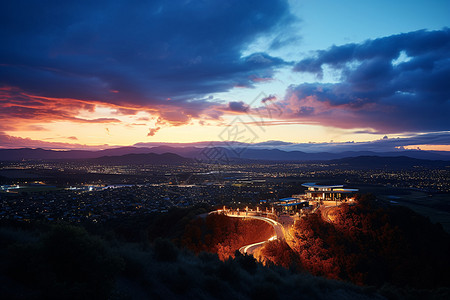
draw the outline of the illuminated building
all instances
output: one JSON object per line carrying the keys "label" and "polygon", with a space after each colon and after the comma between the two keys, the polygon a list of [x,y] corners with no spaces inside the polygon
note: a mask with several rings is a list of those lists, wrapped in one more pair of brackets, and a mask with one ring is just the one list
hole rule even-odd
{"label": "illuminated building", "polygon": [[354,194],[360,190],[354,189],[343,188],[343,185],[319,185],[315,183],[305,183],[301,185],[307,188],[305,194],[295,195],[291,197],[280,199],[276,202],[272,203],[279,207],[284,211],[287,211],[291,213],[302,211],[305,209],[311,208],[311,205],[316,206],[316,202],[331,201],[335,201],[337,206],[337,202],[346,201],[353,198]]}
{"label": "illuminated building", "polygon": [[301,186],[308,188],[305,194],[307,199],[323,201],[332,201],[341,200],[339,201],[345,200],[353,196],[353,194],[359,191],[358,189],[353,189],[343,188],[343,185],[319,185],[315,183],[305,183]]}

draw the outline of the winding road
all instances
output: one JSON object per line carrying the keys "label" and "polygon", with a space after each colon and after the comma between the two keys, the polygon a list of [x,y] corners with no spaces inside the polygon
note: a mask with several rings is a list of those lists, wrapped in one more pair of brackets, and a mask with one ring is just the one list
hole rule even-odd
{"label": "winding road", "polygon": [[240,252],[244,254],[244,253],[249,254],[253,254],[255,250],[262,246],[269,241],[271,241],[277,239],[276,236],[273,236],[266,241],[264,241],[248,245],[244,246],[239,249]]}
{"label": "winding road", "polygon": [[327,222],[332,223],[332,221],[330,217],[329,216],[330,211],[331,211],[338,207],[338,206],[333,205],[335,206],[322,206],[321,209],[321,213],[323,220],[325,220]]}
{"label": "winding road", "polygon": [[[267,217],[247,215],[245,215],[245,212],[241,212],[239,215],[234,213],[229,213],[225,212],[225,216],[232,217],[247,218],[261,220],[270,224],[274,229],[275,235],[267,240],[247,245],[240,248],[239,251],[244,254],[253,254],[255,250],[262,246],[269,241],[277,239],[281,240],[285,240],[285,234],[283,226],[278,222],[274,220]],[[221,210],[210,212],[213,213],[223,213],[223,211]]]}
{"label": "winding road", "polygon": [[[223,213],[227,216],[230,217],[247,218],[261,220],[270,224],[274,229],[275,235],[267,240],[247,245],[240,248],[239,251],[244,254],[253,254],[257,249],[261,247],[266,243],[270,241],[278,239],[281,240],[285,240],[285,231],[283,225],[276,221],[267,217],[257,216],[253,215],[249,215],[245,212],[232,212],[220,210],[216,210],[209,213],[209,214],[218,213]],[[330,211],[334,209],[339,206],[334,205],[330,206],[321,206],[320,211],[322,218],[327,222],[332,222],[329,216]]]}

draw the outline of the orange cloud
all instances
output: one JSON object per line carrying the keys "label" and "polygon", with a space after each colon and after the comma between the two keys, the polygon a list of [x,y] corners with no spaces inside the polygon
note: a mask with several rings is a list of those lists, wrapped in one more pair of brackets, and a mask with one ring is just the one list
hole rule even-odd
{"label": "orange cloud", "polygon": [[160,127],[156,127],[154,128],[150,128],[149,133],[148,132],[147,136],[154,136],[156,133],[158,131],[162,128]]}
{"label": "orange cloud", "polygon": [[[218,105],[213,105],[206,100],[202,100],[180,103],[174,102],[171,104],[159,104],[151,103],[139,105],[108,103],[102,101],[67,98],[60,98],[48,97],[27,93],[15,87],[4,86],[0,88],[0,130],[14,131],[21,130],[25,130],[25,126],[31,126],[37,123],[49,123],[63,121],[78,123],[122,123],[118,116],[135,116],[142,111],[159,119],[156,125],[175,126],[190,124],[193,119],[220,119],[224,112],[220,110]],[[100,116],[96,117],[98,108],[107,108],[111,117]],[[138,120],[145,121],[149,121],[149,118],[140,116]],[[117,119],[114,115],[118,115]]]}
{"label": "orange cloud", "polygon": [[[103,145],[90,145],[78,144],[59,142],[48,142],[39,140],[35,140],[28,138],[24,138],[8,135],[0,131],[0,148],[30,148],[60,149],[86,150],[100,150],[110,148],[110,146],[105,144]],[[67,137],[67,139],[74,140],[78,139],[75,137]]]}
{"label": "orange cloud", "polygon": [[[423,144],[425,145],[413,145],[403,146],[403,149],[414,150],[419,149],[417,150],[434,151],[450,151],[450,145],[429,145]],[[396,147],[399,148],[401,147]]]}

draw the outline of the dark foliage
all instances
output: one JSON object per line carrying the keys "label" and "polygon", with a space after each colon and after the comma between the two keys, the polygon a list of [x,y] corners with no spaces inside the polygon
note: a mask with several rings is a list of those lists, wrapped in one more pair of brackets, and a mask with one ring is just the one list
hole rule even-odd
{"label": "dark foliage", "polygon": [[385,285],[378,289],[363,288],[347,283],[324,279],[270,264],[266,266],[256,261],[253,257],[239,254],[235,259],[220,260],[217,254],[202,252],[196,255],[178,248],[168,239],[157,239],[148,247],[139,242],[129,243],[119,237],[111,236],[111,231],[104,231],[107,235],[95,236],[79,227],[61,225],[53,226],[35,224],[21,225],[12,223],[7,226],[0,225],[0,294],[3,299],[188,299],[328,299],[381,299],[382,295],[392,299],[444,299],[450,296],[449,290],[444,288],[433,290],[414,290]]}
{"label": "dark foliage", "polygon": [[303,267],[313,274],[330,278],[346,280],[362,285],[373,285],[380,286],[387,283],[397,286],[410,286],[418,288],[433,288],[443,286],[450,286],[450,260],[448,254],[450,250],[450,236],[438,225],[432,224],[428,219],[402,207],[384,207],[378,204],[373,196],[364,196],[359,199],[358,205],[350,206],[344,204],[336,209],[332,223],[325,222],[317,213],[304,218],[295,225],[295,239],[294,250],[300,257]]}
{"label": "dark foliage", "polygon": [[35,243],[22,244],[18,243],[10,245],[7,253],[8,257],[6,271],[10,277],[26,287],[31,292],[24,298],[41,298],[54,299],[69,298],[74,299],[87,298],[108,299],[115,277],[120,271],[123,261],[109,252],[101,240],[91,236],[82,228],[61,225],[55,226]]}
{"label": "dark foliage", "polygon": [[159,238],[154,241],[154,243],[153,247],[155,259],[158,261],[173,262],[177,260],[178,254],[178,250],[173,243],[166,239]]}
{"label": "dark foliage", "polygon": [[91,231],[103,234],[110,233],[115,237],[123,241],[141,243],[151,241],[159,237],[175,239],[182,235],[188,223],[194,219],[200,214],[207,213],[209,208],[204,205],[199,205],[189,208],[173,208],[165,213],[155,213],[138,216],[124,217],[110,220],[104,224],[100,225],[89,226]]}
{"label": "dark foliage", "polygon": [[290,248],[290,247],[285,241],[277,240],[268,242],[261,251],[261,258],[264,263],[269,264],[273,264],[282,266],[286,268],[301,269],[301,263],[298,254]]}

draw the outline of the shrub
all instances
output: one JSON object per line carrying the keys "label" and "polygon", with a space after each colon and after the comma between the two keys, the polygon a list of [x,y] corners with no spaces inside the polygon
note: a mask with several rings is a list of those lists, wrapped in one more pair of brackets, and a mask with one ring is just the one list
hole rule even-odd
{"label": "shrub", "polygon": [[173,243],[166,239],[158,238],[154,241],[153,247],[154,255],[156,260],[161,261],[170,262],[174,262],[177,260],[178,256],[178,250]]}

